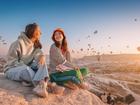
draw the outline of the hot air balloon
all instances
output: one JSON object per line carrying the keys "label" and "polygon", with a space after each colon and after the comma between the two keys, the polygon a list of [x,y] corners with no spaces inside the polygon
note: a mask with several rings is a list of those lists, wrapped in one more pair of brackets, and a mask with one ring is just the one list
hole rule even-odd
{"label": "hot air balloon", "polygon": [[111,47],[109,44],[108,47]]}
{"label": "hot air balloon", "polygon": [[72,52],[73,53],[75,53],[73,49]]}
{"label": "hot air balloon", "polygon": [[89,47],[91,47],[91,44],[88,44]]}
{"label": "hot air balloon", "polygon": [[111,39],[111,37],[108,37],[108,39]]}
{"label": "hot air balloon", "polygon": [[95,29],[94,34],[97,34],[99,32],[96,30]]}
{"label": "hot air balloon", "polygon": [[126,48],[129,48],[129,45],[127,45]]}
{"label": "hot air balloon", "polygon": [[83,48],[79,49],[82,51],[83,51]]}
{"label": "hot air balloon", "polygon": [[88,38],[86,39],[90,38],[90,36],[89,34],[86,38]]}
{"label": "hot air balloon", "polygon": [[135,18],[134,20],[136,23],[137,19],[137,18]]}
{"label": "hot air balloon", "polygon": [[110,51],[110,55],[111,54],[114,52]]}
{"label": "hot air balloon", "polygon": [[6,45],[8,43],[4,42],[3,44]]}
{"label": "hot air balloon", "polygon": [[91,50],[94,50],[94,48],[91,48]]}

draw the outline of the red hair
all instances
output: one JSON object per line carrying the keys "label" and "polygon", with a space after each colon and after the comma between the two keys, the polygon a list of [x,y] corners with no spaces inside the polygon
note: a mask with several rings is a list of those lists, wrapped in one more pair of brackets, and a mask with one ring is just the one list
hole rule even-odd
{"label": "red hair", "polygon": [[[64,54],[68,49],[68,47],[66,37],[63,30],[60,28],[56,28],[58,29],[55,29],[52,36],[52,40],[53,40],[56,46],[56,47],[61,48],[62,53]],[[61,32],[61,33],[63,36],[62,45],[55,40],[55,32]]]}

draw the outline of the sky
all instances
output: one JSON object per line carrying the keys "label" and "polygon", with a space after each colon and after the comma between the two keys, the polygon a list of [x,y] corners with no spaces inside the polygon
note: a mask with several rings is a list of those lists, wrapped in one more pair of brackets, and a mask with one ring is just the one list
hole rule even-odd
{"label": "sky", "polygon": [[[112,54],[129,53],[140,53],[137,51],[137,47],[140,46],[140,6],[140,0],[0,0],[0,36],[2,36],[0,44],[0,55],[6,54],[11,43],[16,40],[20,33],[24,31],[26,25],[32,23],[37,23],[40,27],[42,32],[41,41],[43,45],[43,52],[48,55],[50,46],[54,42],[52,42],[51,38],[53,31],[57,28],[62,28],[64,31],[68,41],[69,48],[71,52],[72,56],[83,56],[89,55],[96,54],[100,51],[100,54],[107,54],[114,53]],[[6,40],[3,43],[2,40]],[[5,42],[6,44],[2,44]]]}

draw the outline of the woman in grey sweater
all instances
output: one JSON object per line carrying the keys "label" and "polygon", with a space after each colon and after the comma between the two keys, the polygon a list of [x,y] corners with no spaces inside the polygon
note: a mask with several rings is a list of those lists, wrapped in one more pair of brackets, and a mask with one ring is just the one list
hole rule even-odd
{"label": "woman in grey sweater", "polygon": [[33,90],[37,95],[44,97],[46,97],[48,94],[46,90],[47,83],[49,76],[47,67],[45,61],[45,56],[42,51],[41,49],[42,47],[40,41],[39,43],[41,32],[39,26],[35,23],[26,25],[25,32],[22,32],[16,41],[12,43],[10,47],[8,52],[8,56],[7,63],[5,67],[5,74],[7,78],[11,80],[20,81],[24,83],[33,83],[35,87]]}
{"label": "woman in grey sweater", "polygon": [[80,68],[71,62],[70,51],[69,53],[66,37],[63,30],[59,28],[55,30],[54,31],[52,36],[52,40],[55,42],[51,45],[50,52],[50,57],[49,70],[50,78],[52,82],[56,82],[57,84],[66,86],[72,89],[75,89],[77,86],[81,88],[84,88],[83,81],[83,76],[84,76],[88,73],[88,69],[86,68]]}

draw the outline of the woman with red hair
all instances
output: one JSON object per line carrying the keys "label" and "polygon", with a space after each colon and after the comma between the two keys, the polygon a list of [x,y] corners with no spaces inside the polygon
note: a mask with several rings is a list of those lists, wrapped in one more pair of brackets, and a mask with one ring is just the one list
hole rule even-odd
{"label": "woman with red hair", "polygon": [[70,51],[69,53],[66,37],[63,30],[61,28],[57,28],[59,29],[54,30],[52,37],[53,42],[55,42],[51,45],[50,52],[50,61],[49,66],[50,78],[51,82],[55,82],[59,85],[62,85],[68,87],[72,89],[77,89],[78,87],[82,88],[86,88],[85,87],[83,83],[83,76],[84,76],[88,73],[88,69],[86,68],[80,68],[71,62]]}

